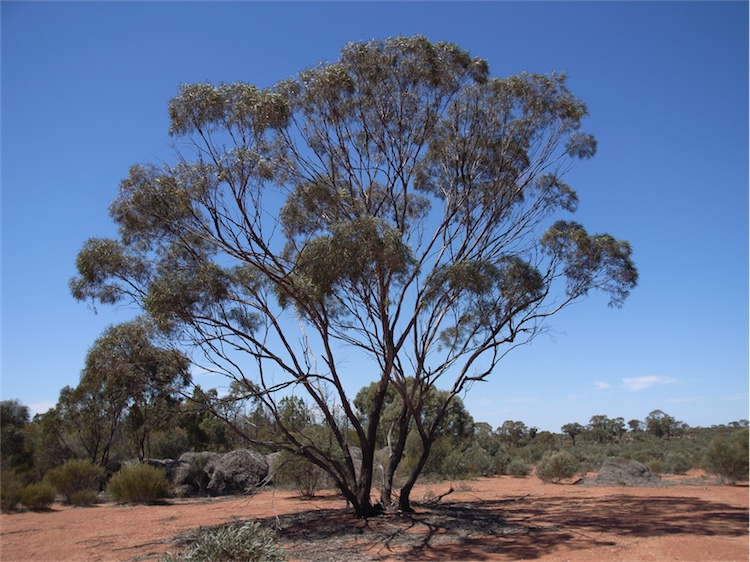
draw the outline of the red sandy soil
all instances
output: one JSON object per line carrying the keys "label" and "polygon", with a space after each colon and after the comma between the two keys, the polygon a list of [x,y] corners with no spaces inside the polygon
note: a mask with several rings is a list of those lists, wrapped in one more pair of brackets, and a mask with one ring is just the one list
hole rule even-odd
{"label": "red sandy soil", "polygon": [[534,477],[515,479],[508,477],[483,478],[474,481],[421,485],[411,494],[416,510],[412,515],[394,514],[362,521],[353,517],[342,499],[329,492],[310,500],[301,500],[292,492],[268,490],[249,497],[171,500],[166,506],[120,506],[106,503],[84,509],[55,504],[51,511],[0,514],[0,559],[4,562],[27,560],[58,561],[128,561],[157,560],[161,553],[179,551],[181,539],[197,528],[227,523],[234,520],[260,519],[278,529],[278,540],[292,561],[384,561],[409,560],[442,561],[467,560],[486,561],[531,559],[552,561],[715,560],[748,560],[748,486],[723,486],[697,472],[684,477],[668,478],[659,487],[593,487],[565,484],[545,484]]}

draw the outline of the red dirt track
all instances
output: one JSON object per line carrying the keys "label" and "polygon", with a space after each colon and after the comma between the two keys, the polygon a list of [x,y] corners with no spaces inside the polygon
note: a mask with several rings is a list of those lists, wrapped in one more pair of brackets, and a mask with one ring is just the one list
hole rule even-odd
{"label": "red dirt track", "polygon": [[[289,492],[265,491],[252,497],[172,500],[167,506],[117,506],[109,503],[83,509],[56,504],[50,512],[26,512],[0,515],[0,559],[4,562],[32,560],[49,561],[107,561],[156,560],[162,552],[179,550],[175,537],[192,529],[229,522],[235,519],[261,519],[280,528],[279,539],[291,560],[354,561],[420,560],[429,561],[475,560],[480,561],[510,560],[585,561],[681,560],[685,561],[748,560],[748,486],[721,486],[697,473],[666,481],[663,487],[591,487],[545,484],[534,477],[515,479],[508,477],[484,478],[474,481],[417,486],[412,496],[417,512],[409,515],[391,515],[363,521],[352,517],[341,499],[329,493],[305,502]],[[456,489],[438,502],[428,502],[451,488]]]}

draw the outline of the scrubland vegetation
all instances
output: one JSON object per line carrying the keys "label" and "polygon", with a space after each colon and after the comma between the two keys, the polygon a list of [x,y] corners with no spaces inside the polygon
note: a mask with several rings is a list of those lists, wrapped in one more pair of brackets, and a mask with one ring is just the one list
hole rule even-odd
{"label": "scrubland vegetation", "polygon": [[[312,497],[322,489],[335,487],[325,472],[300,455],[275,451],[270,444],[264,451],[247,452],[232,428],[189,400],[172,402],[171,412],[160,425],[150,428],[144,441],[134,440],[130,424],[123,423],[112,439],[106,465],[92,461],[89,452],[100,449],[81,441],[82,435],[94,435],[94,428],[83,428],[67,420],[57,408],[29,420],[28,409],[16,401],[1,401],[2,510],[47,510],[57,501],[83,507],[106,500],[124,503],[156,504],[178,493],[199,494],[217,493],[207,468],[223,457],[268,460],[270,479],[261,470],[254,482],[297,491],[301,497]],[[475,422],[460,400],[456,399],[422,473],[423,481],[453,480],[504,474],[521,479],[534,473],[546,483],[559,483],[599,469],[605,461],[632,459],[646,465],[655,476],[683,473],[701,467],[727,484],[748,479],[748,422],[744,420],[710,428],[691,428],[661,411],[651,412],[644,421],[632,420],[626,426],[621,418],[611,419],[603,415],[593,416],[587,424],[567,423],[558,434],[540,430],[510,419],[494,430],[488,423]],[[182,551],[165,554],[162,562],[224,560],[286,560],[273,531],[254,522],[237,522],[201,530],[181,541]],[[286,413],[300,433],[322,446],[330,437],[324,424],[317,421],[315,411],[296,398],[287,400]],[[272,421],[261,409],[237,402],[225,402],[226,408],[234,408],[231,422],[262,434]],[[406,473],[419,454],[413,435],[407,436],[404,460]],[[383,474],[382,463],[387,462],[389,435],[385,434],[375,464]],[[168,478],[165,468],[175,464],[164,457],[183,458],[182,466]],[[142,442],[158,460],[137,458]],[[199,388],[194,396],[216,396],[214,390],[204,394]],[[358,396],[360,403],[367,397],[367,387]],[[46,432],[54,418],[56,433]],[[395,480],[397,486],[403,476],[398,471]],[[229,485],[226,493],[239,493]]]}
{"label": "scrubland vegetation", "polygon": [[[540,430],[510,419],[495,429],[485,422],[475,422],[460,400],[456,399],[422,473],[423,480],[433,481],[503,475],[522,478],[534,473],[545,482],[555,483],[597,470],[606,459],[633,459],[646,465],[654,475],[681,474],[697,467],[719,477],[726,484],[748,479],[748,421],[742,420],[708,428],[692,428],[661,411],[653,411],[642,421],[594,415],[587,424],[566,423],[558,434]],[[106,445],[111,450],[106,465],[91,458],[90,453],[102,445],[84,441],[83,435],[94,435],[94,428],[82,428],[56,409],[30,420],[27,408],[16,401],[0,402],[2,417],[2,509],[6,511],[23,507],[36,510],[49,508],[55,500],[74,505],[91,505],[103,498],[122,503],[154,503],[176,493],[164,470],[137,460],[140,446],[126,420]],[[228,425],[198,406],[196,401],[174,401],[170,415],[147,432],[146,444],[152,459],[176,458],[186,452],[201,452],[190,457],[181,480],[194,484],[183,493],[209,494],[205,465],[223,453],[245,447]],[[298,491],[301,496],[312,497],[321,489],[332,487],[325,472],[302,457],[285,452],[276,456],[271,445],[258,453],[274,458],[273,480],[259,476],[257,480]],[[287,414],[301,433],[321,443],[330,438],[324,425],[316,421],[315,411],[296,398],[287,401]],[[225,401],[225,409],[233,408],[233,424],[246,424],[246,431],[264,432],[264,424],[274,423],[259,410],[238,402]],[[411,434],[407,436],[403,471],[408,472],[419,453]],[[384,434],[376,464],[381,470],[388,457],[388,434]],[[215,391],[204,393],[198,388],[196,395],[217,397]],[[366,387],[357,398],[366,400]],[[48,432],[53,420],[56,432]]]}

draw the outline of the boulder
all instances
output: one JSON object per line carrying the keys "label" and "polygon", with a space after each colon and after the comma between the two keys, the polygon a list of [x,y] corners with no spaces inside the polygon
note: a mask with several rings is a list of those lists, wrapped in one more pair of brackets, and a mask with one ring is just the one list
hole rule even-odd
{"label": "boulder", "polygon": [[659,484],[659,479],[653,475],[648,467],[641,463],[633,460],[610,459],[605,461],[599,470],[597,476],[591,479],[587,479],[586,483],[594,485],[611,486],[647,486]]}
{"label": "boulder", "polygon": [[210,481],[214,463],[222,456],[220,454],[211,452],[188,452],[181,455],[177,461],[179,464],[174,471],[173,482],[177,487],[190,493],[197,493],[202,494],[206,492]]}
{"label": "boulder", "polygon": [[211,477],[206,487],[211,493],[221,494],[243,493],[251,490],[257,486],[269,475],[269,464],[264,456],[256,452],[246,449],[238,449],[224,454],[207,465],[206,472]]}
{"label": "boulder", "polygon": [[181,464],[179,460],[167,459],[146,459],[144,462],[149,465],[163,470],[166,472],[167,476],[170,480],[174,481],[175,475],[177,471]]}

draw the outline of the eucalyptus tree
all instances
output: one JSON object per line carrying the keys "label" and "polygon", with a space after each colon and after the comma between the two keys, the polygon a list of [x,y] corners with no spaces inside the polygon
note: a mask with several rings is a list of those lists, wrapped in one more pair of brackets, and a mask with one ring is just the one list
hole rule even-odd
{"label": "eucalyptus tree", "polygon": [[647,415],[644,422],[647,432],[659,438],[665,437],[669,439],[675,435],[687,425],[660,410],[654,410]]}
{"label": "eucalyptus tree", "polygon": [[579,435],[584,432],[586,428],[579,423],[574,422],[563,425],[561,428],[562,432],[570,436],[572,440],[573,446],[575,446],[575,438]]}
{"label": "eucalyptus tree", "polygon": [[179,390],[187,385],[189,380],[189,361],[181,352],[157,346],[152,340],[154,334],[146,322],[136,320],[107,328],[95,342],[87,354],[79,383],[75,388],[65,387],[61,392],[57,406],[49,415],[59,423],[58,437],[62,448],[71,451],[79,451],[94,463],[107,466],[114,448],[129,438],[135,452],[141,460],[149,454],[149,433],[172,420],[179,410]]}
{"label": "eucalyptus tree", "polygon": [[[203,367],[235,378],[275,419],[279,433],[273,445],[300,454],[327,472],[362,517],[380,511],[370,500],[373,458],[385,396],[393,386],[418,434],[423,453],[400,492],[399,508],[409,510],[409,494],[425,463],[452,399],[488,377],[506,352],[539,334],[548,318],[595,289],[608,293],[612,306],[621,306],[638,279],[629,244],[606,234],[589,234],[582,225],[562,217],[577,208],[577,193],[561,179],[573,161],[595,155],[595,137],[580,131],[587,107],[567,89],[565,75],[523,74],[506,78],[492,78],[486,62],[449,43],[433,43],[419,35],[345,45],[338,60],[310,68],[265,90],[247,83],[183,85],[169,106],[170,132],[179,151],[175,164],[133,165],[109,211],[120,230],[119,238],[88,240],[77,258],[78,275],[70,282],[75,298],[105,303],[132,302],[148,313],[162,330],[181,345],[195,345]],[[328,450],[284,427],[280,400],[300,392],[331,430],[336,450]],[[364,424],[352,405],[352,357],[358,373],[369,372],[377,385]],[[419,415],[437,383],[447,389],[437,415],[426,421]],[[361,468],[354,461],[351,444],[361,448]]]}

